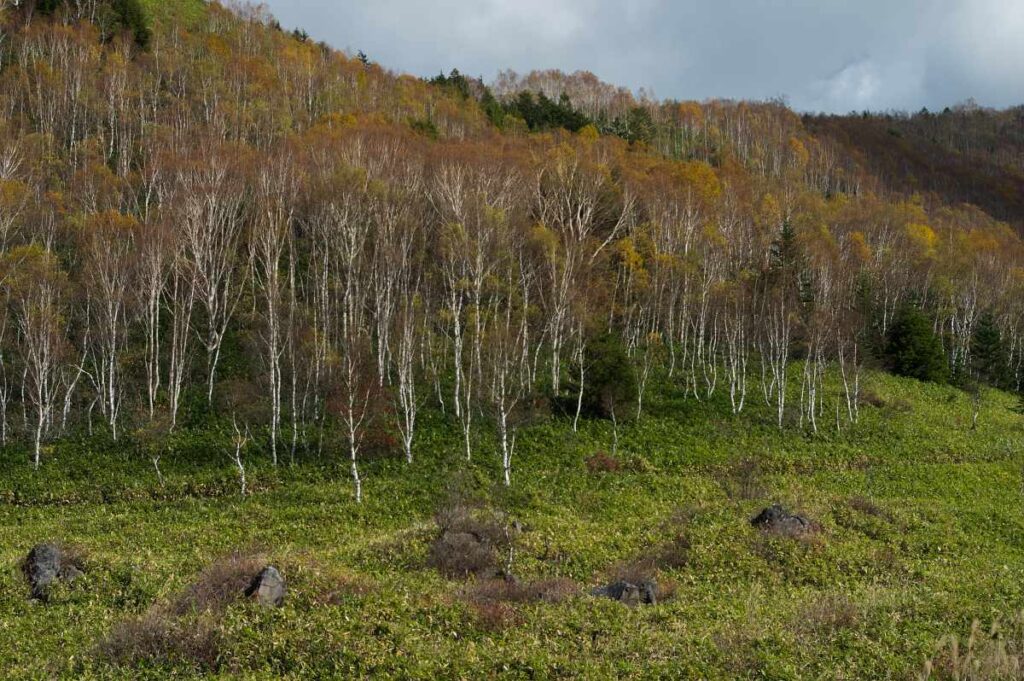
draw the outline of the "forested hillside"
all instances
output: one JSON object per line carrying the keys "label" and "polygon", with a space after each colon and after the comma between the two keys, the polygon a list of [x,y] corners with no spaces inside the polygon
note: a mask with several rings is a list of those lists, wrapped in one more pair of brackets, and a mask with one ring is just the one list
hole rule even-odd
{"label": "forested hillside", "polygon": [[1002,111],[987,110],[969,102],[936,114],[925,110],[913,115],[900,114],[805,117],[804,122],[812,133],[836,142],[865,168],[894,189],[905,193],[928,192],[951,204],[970,203],[980,207],[989,214],[1010,223],[1020,232],[1024,227],[1024,106]]}
{"label": "forested hillside", "polygon": [[451,71],[422,77],[391,73],[371,55],[341,53],[251,7],[186,0],[0,0],[0,678],[22,678],[874,678],[1015,679],[1024,663],[1024,520],[1020,499],[1024,429],[1019,394],[1024,375],[1024,244],[1021,239],[1019,112],[964,109],[918,116],[800,117],[781,102],[665,102],[603,83],[590,73],[501,73],[492,84]]}
{"label": "forested hillside", "polygon": [[[648,376],[663,368],[697,402],[724,390],[737,414],[754,398],[774,405],[778,427],[817,430],[857,420],[859,374],[869,361],[924,378],[1016,388],[1021,381],[1024,268],[1019,234],[981,209],[893,191],[845,145],[810,134],[799,117],[778,103],[712,102],[701,104],[638,100],[585,76],[504,74],[493,89],[454,73],[428,81],[390,73],[364,55],[352,58],[282,29],[260,10],[184,3],[30,2],[4,10],[0,232],[4,300],[0,365],[0,432],[4,442],[30,443],[34,466],[42,464],[48,444],[69,433],[104,428],[113,439],[218,419],[265,442],[273,461],[341,439],[359,496],[359,452],[367,439],[396,438],[410,463],[415,459],[417,414],[426,402],[457,415],[469,459],[478,429],[498,429],[505,482],[511,482],[516,426],[537,410],[620,419],[641,414]],[[799,359],[799,390],[786,390],[792,360]],[[840,376],[840,391],[824,389],[830,371]]]}

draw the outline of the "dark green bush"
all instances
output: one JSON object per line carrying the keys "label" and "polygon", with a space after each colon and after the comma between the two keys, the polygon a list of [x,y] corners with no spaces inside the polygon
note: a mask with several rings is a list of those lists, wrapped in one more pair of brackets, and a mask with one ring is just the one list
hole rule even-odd
{"label": "dark green bush", "polygon": [[[584,384],[581,413],[587,417],[604,418],[621,417],[628,412],[627,406],[635,402],[637,395],[637,383],[634,371],[620,337],[610,333],[604,333],[591,339],[586,346]],[[568,392],[558,400],[567,413],[575,412],[579,383],[571,380],[567,385]]]}
{"label": "dark green bush", "polygon": [[897,314],[888,332],[886,347],[886,357],[892,371],[899,375],[937,383],[945,383],[949,381],[950,375],[945,353],[940,339],[933,331],[931,320],[920,310],[911,306],[905,306]]}

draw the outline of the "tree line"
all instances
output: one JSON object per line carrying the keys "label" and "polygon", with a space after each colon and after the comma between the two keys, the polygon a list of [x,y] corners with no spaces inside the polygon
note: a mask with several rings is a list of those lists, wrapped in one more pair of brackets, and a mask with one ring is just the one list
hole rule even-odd
{"label": "tree line", "polygon": [[[457,422],[467,460],[479,455],[479,432],[494,432],[504,483],[513,480],[517,429],[540,402],[573,420],[596,414],[617,420],[641,416],[651,376],[661,372],[697,401],[725,394],[737,414],[754,398],[771,405],[778,426],[817,430],[857,421],[861,369],[875,358],[911,375],[937,357],[943,371],[918,377],[938,380],[976,378],[1019,389],[1024,364],[1022,243],[1017,233],[979,210],[869,191],[832,147],[817,144],[780,105],[665,105],[691,123],[670,128],[682,155],[586,127],[532,133],[496,130],[476,99],[336,53],[278,29],[259,10],[211,6],[199,26],[157,25],[143,48],[132,33],[110,37],[70,10],[47,17],[6,10],[0,89],[0,442],[26,442],[38,468],[47,443],[81,429],[103,428],[116,440],[143,429],[171,432],[196,411],[227,419],[235,432],[236,462],[256,431],[274,464],[299,452],[339,447],[361,499],[360,458],[372,428],[391,429],[406,460],[414,465],[419,421],[427,404]],[[430,120],[435,134],[424,135],[416,120]],[[829,392],[830,371],[842,389]]]}

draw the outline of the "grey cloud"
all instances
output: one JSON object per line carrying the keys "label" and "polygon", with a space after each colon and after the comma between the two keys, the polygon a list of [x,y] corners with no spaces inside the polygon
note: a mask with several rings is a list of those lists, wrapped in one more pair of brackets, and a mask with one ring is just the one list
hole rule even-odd
{"label": "grey cloud", "polygon": [[455,68],[489,80],[506,67],[522,72],[540,68],[592,71],[604,80],[636,89],[644,86],[664,98],[701,99],[716,97],[760,99],[785,95],[798,110],[831,111],[938,108],[972,97],[985,106],[1006,106],[1024,102],[1024,0],[567,0],[268,0],[270,10],[285,26],[303,28],[316,38],[343,49],[360,50],[394,70],[426,76]]}

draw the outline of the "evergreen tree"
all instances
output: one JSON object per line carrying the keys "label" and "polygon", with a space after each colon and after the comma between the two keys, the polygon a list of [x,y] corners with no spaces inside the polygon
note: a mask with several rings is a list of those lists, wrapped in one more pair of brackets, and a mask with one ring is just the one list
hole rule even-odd
{"label": "evergreen tree", "polygon": [[903,307],[897,314],[890,328],[887,341],[886,354],[892,370],[896,374],[930,382],[945,383],[949,381],[949,369],[940,339],[933,331],[931,322],[923,312],[915,307],[907,305]]}
{"label": "evergreen tree", "polygon": [[973,334],[971,345],[971,372],[974,378],[995,387],[1005,387],[1007,383],[1007,358],[1000,331],[991,312],[986,312],[980,318]]}
{"label": "evergreen tree", "polygon": [[[590,340],[586,346],[585,363],[586,368],[581,413],[592,417],[611,418],[616,414],[626,413],[625,407],[637,398],[637,382],[625,348],[620,337],[616,334],[606,332]],[[574,394],[578,389],[578,385],[567,385],[570,394]],[[574,402],[576,397],[572,397],[568,402]]]}

